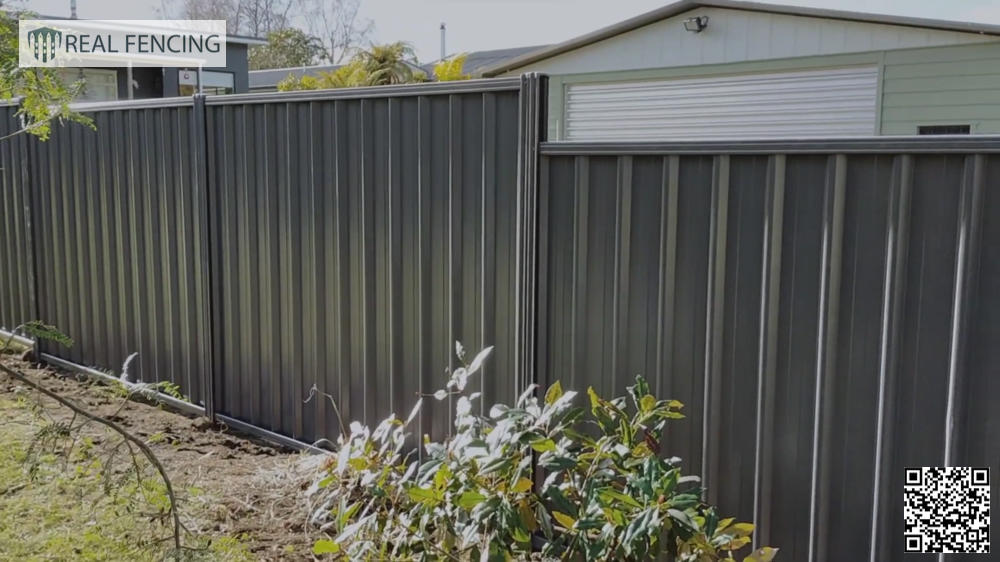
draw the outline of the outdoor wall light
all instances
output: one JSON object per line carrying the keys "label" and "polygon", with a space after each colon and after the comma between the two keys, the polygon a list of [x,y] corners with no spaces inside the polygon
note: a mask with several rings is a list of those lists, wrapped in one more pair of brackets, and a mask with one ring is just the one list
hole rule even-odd
{"label": "outdoor wall light", "polygon": [[699,33],[707,27],[709,20],[709,16],[696,16],[684,20],[683,22],[685,30],[695,33]]}

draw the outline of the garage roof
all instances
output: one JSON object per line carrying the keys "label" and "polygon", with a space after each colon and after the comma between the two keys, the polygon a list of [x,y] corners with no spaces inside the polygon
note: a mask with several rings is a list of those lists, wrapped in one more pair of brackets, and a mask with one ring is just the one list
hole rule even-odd
{"label": "garage roof", "polygon": [[872,23],[1000,36],[1000,25],[951,21],[835,10],[728,0],[683,0],[557,44],[541,48],[483,69],[482,75],[490,77],[594,43],[607,39],[691,10],[705,7],[730,9],[868,23]]}

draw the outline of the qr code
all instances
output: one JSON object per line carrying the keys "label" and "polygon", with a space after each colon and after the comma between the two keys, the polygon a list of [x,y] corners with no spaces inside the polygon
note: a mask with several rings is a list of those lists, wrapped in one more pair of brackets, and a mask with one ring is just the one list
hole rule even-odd
{"label": "qr code", "polygon": [[942,468],[925,467],[921,468],[906,468],[904,487],[904,532],[905,552],[922,553],[989,553],[990,499],[990,473],[988,468],[952,467]]}

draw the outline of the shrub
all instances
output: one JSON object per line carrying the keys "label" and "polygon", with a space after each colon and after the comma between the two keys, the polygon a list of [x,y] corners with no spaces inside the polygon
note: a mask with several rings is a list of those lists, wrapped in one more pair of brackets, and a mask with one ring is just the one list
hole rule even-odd
{"label": "shrub", "polygon": [[[309,490],[317,505],[311,521],[330,536],[314,544],[316,554],[335,554],[352,560],[415,559],[504,560],[514,559],[645,560],[664,555],[683,562],[731,561],[734,552],[748,546],[754,525],[720,517],[715,508],[702,502],[698,477],[681,474],[680,459],[662,456],[659,443],[666,423],[682,417],[680,402],[653,398],[645,380],[638,376],[625,397],[606,400],[588,388],[589,410],[574,406],[575,392],[563,390],[556,381],[539,400],[532,385],[512,406],[494,405],[486,417],[476,414],[479,392],[466,393],[468,378],[478,373],[491,349],[484,350],[467,363],[458,345],[463,364],[433,398],[454,400],[454,434],[439,443],[424,437],[424,458],[418,461],[405,454],[409,426],[422,408],[419,401],[405,421],[391,416],[372,429],[355,422],[339,443],[339,451],[329,459],[321,479]],[[744,561],[770,561],[777,551],[766,547],[749,554]]]}
{"label": "shrub", "polygon": [[433,73],[438,82],[466,80],[471,77],[464,72],[464,65],[467,59],[467,55],[463,53],[447,59],[443,59],[435,64],[433,68]]}

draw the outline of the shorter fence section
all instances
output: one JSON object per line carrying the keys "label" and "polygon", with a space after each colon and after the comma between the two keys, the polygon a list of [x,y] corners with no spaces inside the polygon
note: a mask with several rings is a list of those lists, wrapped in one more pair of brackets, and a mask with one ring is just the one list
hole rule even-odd
{"label": "shorter fence section", "polygon": [[756,543],[777,545],[788,560],[893,560],[902,559],[902,473],[907,466],[1000,466],[1000,352],[1000,290],[1000,156],[997,138],[758,143],[594,145],[565,143],[543,145],[539,380],[618,395],[639,372],[649,378],[657,394],[683,401],[688,418],[669,429],[666,450],[683,458],[688,471],[703,475],[709,498],[727,512],[758,523]]}

